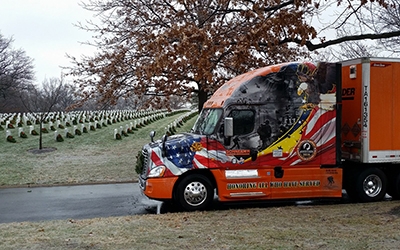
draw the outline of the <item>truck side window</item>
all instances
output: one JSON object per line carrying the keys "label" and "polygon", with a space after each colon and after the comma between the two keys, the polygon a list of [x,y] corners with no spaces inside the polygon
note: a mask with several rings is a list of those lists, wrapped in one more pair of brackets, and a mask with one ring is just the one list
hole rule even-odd
{"label": "truck side window", "polygon": [[252,132],[254,128],[255,118],[255,112],[251,110],[233,110],[230,115],[233,119],[233,134],[236,135],[241,135],[248,134]]}

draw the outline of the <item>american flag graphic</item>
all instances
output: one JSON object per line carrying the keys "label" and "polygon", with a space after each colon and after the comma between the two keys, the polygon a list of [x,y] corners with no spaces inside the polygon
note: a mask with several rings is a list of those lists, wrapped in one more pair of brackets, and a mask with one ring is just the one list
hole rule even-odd
{"label": "american flag graphic", "polygon": [[[151,156],[151,163],[153,167],[159,165],[164,165],[168,168],[164,176],[174,176],[179,175],[193,168],[224,168],[238,166],[239,160],[234,156],[226,155],[226,149],[219,141],[208,138],[203,135],[196,135],[188,133],[169,137],[165,144],[165,149],[166,153],[164,159],[162,156],[162,147],[154,147]],[[298,155],[296,151],[296,145],[293,145],[293,149],[288,153],[281,156],[283,157],[274,157],[272,153],[259,156],[257,160],[259,166],[292,166],[306,164],[319,166],[325,164],[335,164],[336,158],[336,136],[335,132],[336,124],[336,111],[332,110],[324,110],[316,107],[305,114],[308,116],[300,118],[305,125],[302,131],[300,140],[312,140],[317,146],[316,153],[316,157],[308,161],[303,161]],[[245,161],[242,166],[253,164],[251,161]]]}

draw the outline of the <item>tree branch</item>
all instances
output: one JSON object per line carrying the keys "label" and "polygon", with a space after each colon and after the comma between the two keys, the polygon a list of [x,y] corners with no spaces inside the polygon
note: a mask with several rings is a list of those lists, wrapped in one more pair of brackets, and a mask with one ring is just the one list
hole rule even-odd
{"label": "tree branch", "polygon": [[[389,38],[394,37],[400,36],[400,30],[396,31],[377,34],[365,34],[350,36],[345,36],[337,39],[331,40],[318,44],[314,44],[310,41],[306,41],[305,44],[309,51],[314,51],[318,49],[325,48],[329,46],[339,44],[348,41],[352,41],[368,39],[372,40]],[[296,38],[292,39],[291,38],[287,38],[282,40],[281,40],[280,44],[284,44],[289,42],[293,42],[301,45],[301,44],[305,43],[300,39]],[[268,44],[263,44],[266,45]]]}

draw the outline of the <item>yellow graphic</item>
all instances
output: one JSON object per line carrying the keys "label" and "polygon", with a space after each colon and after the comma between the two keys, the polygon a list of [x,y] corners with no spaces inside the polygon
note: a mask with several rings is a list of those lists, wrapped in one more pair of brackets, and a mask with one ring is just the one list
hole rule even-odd
{"label": "yellow graphic", "polygon": [[[296,146],[300,140],[301,138],[303,129],[307,124],[309,118],[306,119],[297,129],[290,134],[288,132],[283,135],[282,137],[277,140],[277,142],[272,144],[262,151],[258,153],[259,156],[269,154],[273,152],[275,150],[281,150],[285,154],[289,154]],[[250,160],[252,159],[248,159],[246,160]],[[286,139],[281,139],[284,138]]]}
{"label": "yellow graphic", "polygon": [[203,147],[200,142],[194,142],[191,146],[191,148],[190,146],[191,151],[195,152],[200,151],[204,148]]}

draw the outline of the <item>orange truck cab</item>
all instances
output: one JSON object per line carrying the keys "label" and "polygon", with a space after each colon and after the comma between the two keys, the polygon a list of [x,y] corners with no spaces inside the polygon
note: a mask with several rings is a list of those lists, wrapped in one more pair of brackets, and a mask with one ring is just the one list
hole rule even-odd
{"label": "orange truck cab", "polygon": [[399,119],[400,99],[400,60],[379,58],[361,58],[339,63],[290,62],[261,68],[236,77],[222,85],[205,104],[190,133],[168,136],[145,145],[142,150],[142,165],[138,180],[142,191],[149,199],[173,202],[186,210],[203,210],[210,206],[216,194],[220,202],[289,199],[341,198],[343,188],[354,199],[362,201],[381,201],[387,192],[395,198],[400,197],[400,132],[395,129]]}

